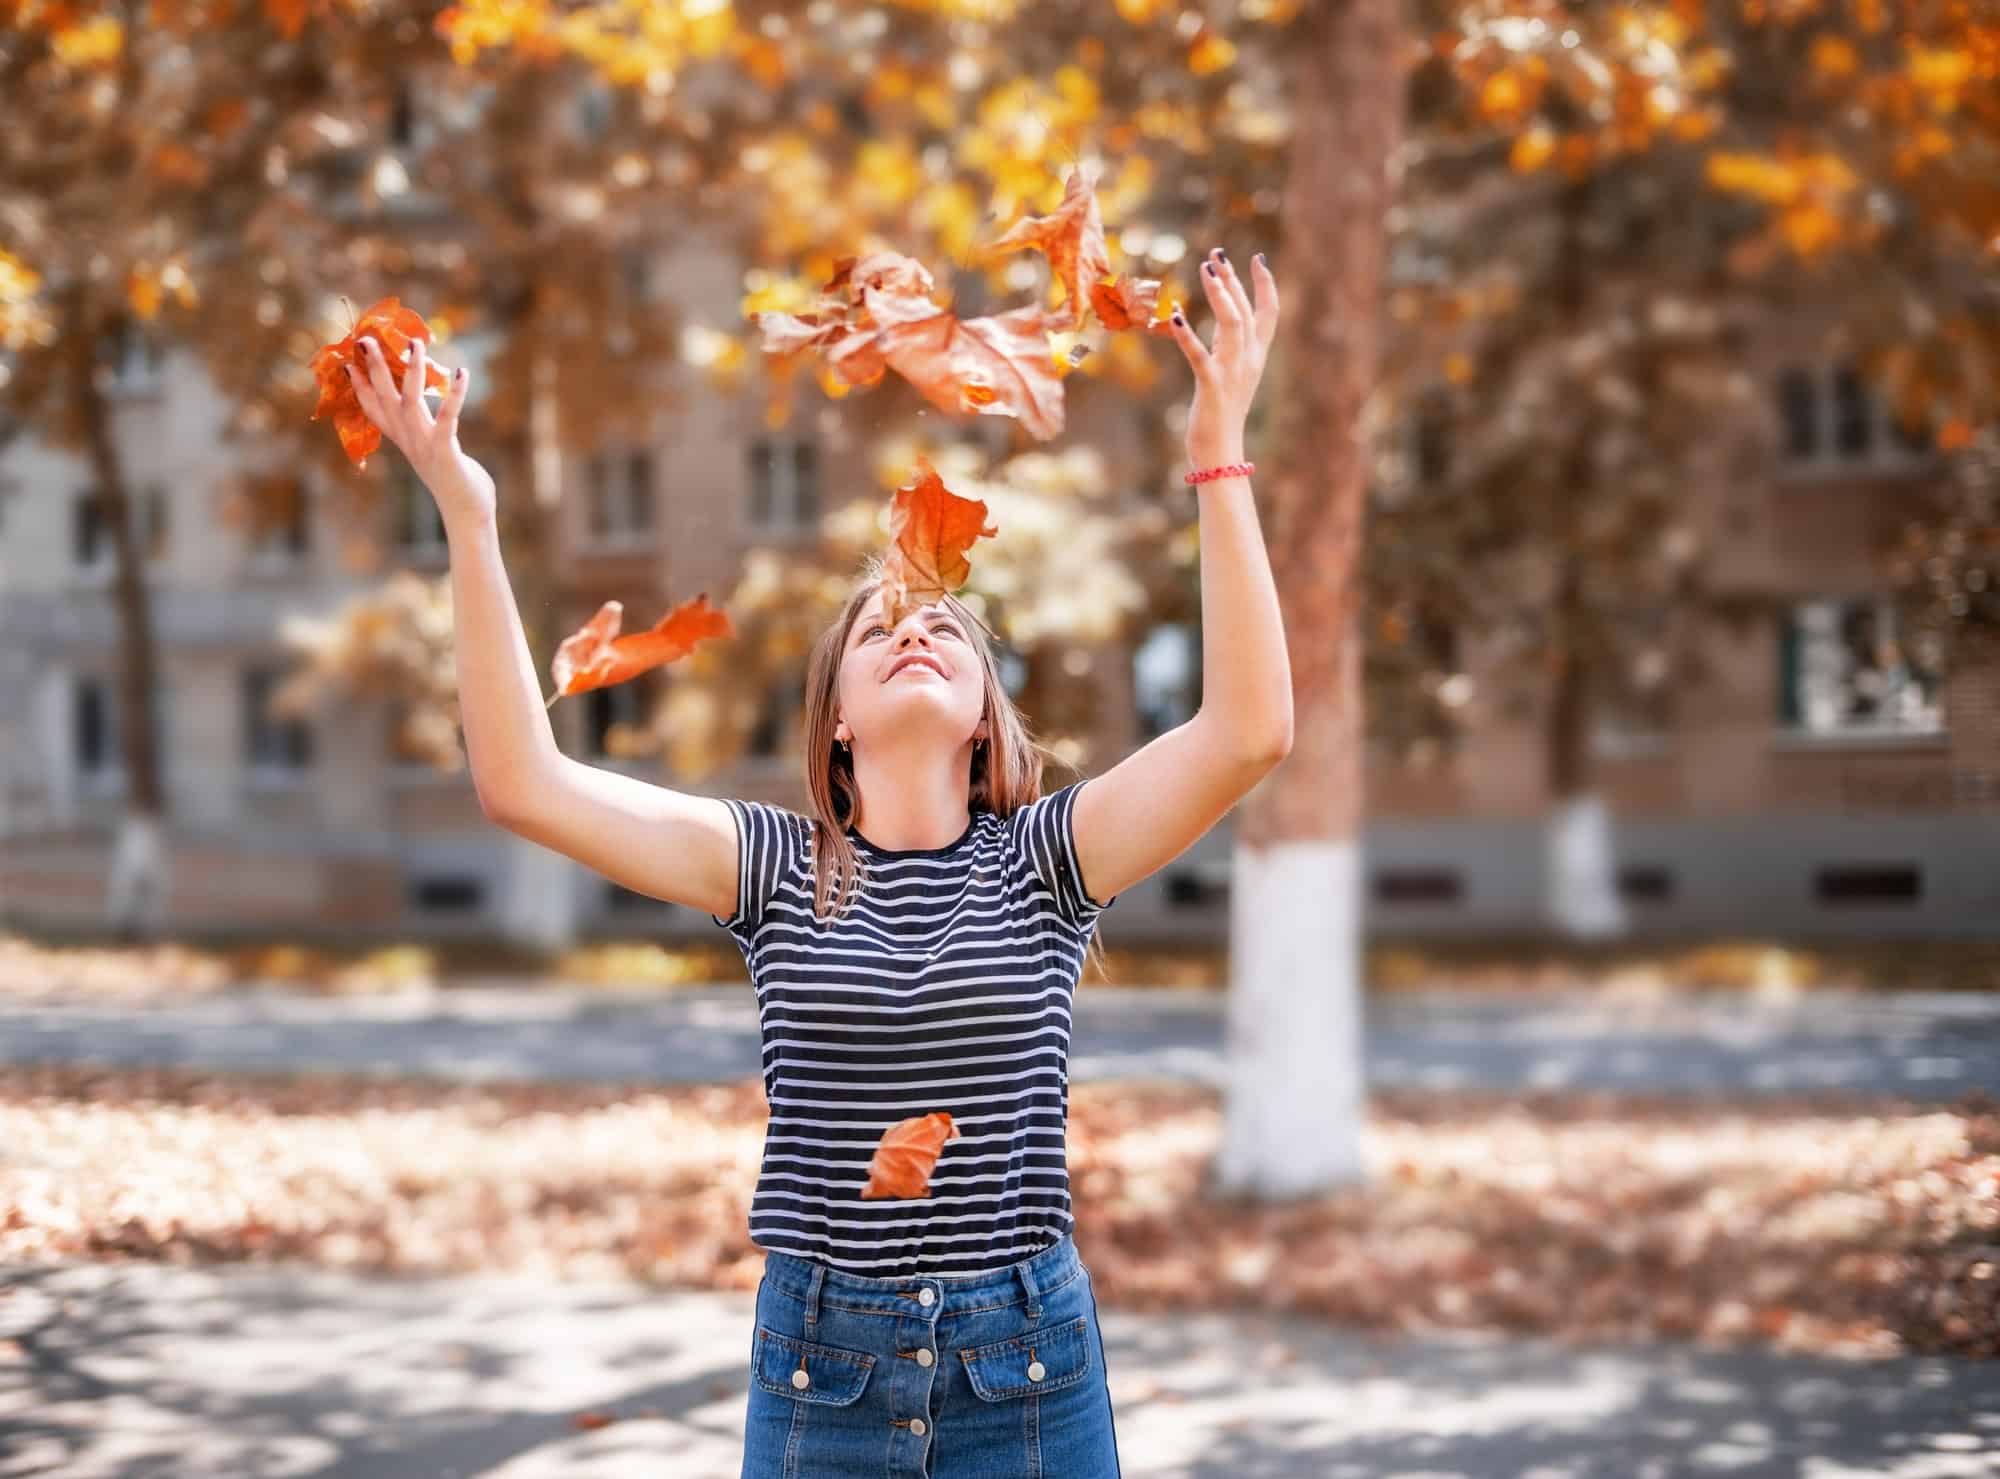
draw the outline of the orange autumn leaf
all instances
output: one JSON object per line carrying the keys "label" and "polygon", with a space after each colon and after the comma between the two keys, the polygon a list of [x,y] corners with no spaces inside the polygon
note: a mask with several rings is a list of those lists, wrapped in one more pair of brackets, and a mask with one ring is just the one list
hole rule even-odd
{"label": "orange autumn leaf", "polygon": [[1155,279],[1134,279],[1126,275],[1109,282],[1092,284],[1088,290],[1095,315],[1107,329],[1119,331],[1142,326],[1154,334],[1171,335],[1172,329],[1168,319],[1156,317],[1161,283]]}
{"label": "orange autumn leaf", "polygon": [[914,606],[934,602],[965,584],[970,574],[969,549],[977,539],[998,534],[997,526],[988,526],[986,502],[950,493],[929,461],[919,455],[917,476],[896,490],[891,504],[891,541],[882,578],[885,620],[893,629]]}
{"label": "orange autumn leaf", "polygon": [[685,656],[700,639],[735,635],[726,612],[708,607],[705,592],[672,608],[653,628],[621,636],[622,602],[606,600],[595,615],[560,643],[551,664],[558,698],[626,681],[642,672]]}
{"label": "orange autumn leaf", "polygon": [[[357,468],[365,468],[367,457],[379,447],[382,432],[364,411],[346,369],[350,364],[365,377],[367,367],[359,356],[359,339],[373,337],[399,387],[413,339],[430,344],[434,336],[422,316],[391,295],[371,304],[344,338],[323,346],[312,355],[308,365],[319,387],[319,398],[310,419],[331,415],[343,449]],[[427,358],[424,386],[442,393],[450,383],[436,362]]]}
{"label": "orange autumn leaf", "polygon": [[1025,217],[982,251],[985,261],[1021,250],[1039,250],[1048,257],[1053,278],[1064,286],[1066,317],[1053,322],[1051,326],[1070,330],[1081,326],[1084,310],[1092,300],[1090,291],[1112,273],[1095,191],[1097,168],[1080,164],[1072,169],[1066,181],[1064,198],[1050,215]]}
{"label": "orange autumn leaf", "polygon": [[928,1180],[945,1142],[961,1137],[949,1113],[940,1111],[902,1120],[885,1131],[872,1158],[866,1183],[860,1195],[862,1199],[923,1197],[929,1193]]}

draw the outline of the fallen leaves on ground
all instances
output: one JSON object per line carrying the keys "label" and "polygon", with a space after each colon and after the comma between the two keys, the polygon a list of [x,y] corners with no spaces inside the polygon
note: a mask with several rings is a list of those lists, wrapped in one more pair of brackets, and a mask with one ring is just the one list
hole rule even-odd
{"label": "fallen leaves on ground", "polygon": [[[1292,1312],[1377,1330],[1501,1329],[1582,1339],[1674,1337],[1836,1354],[2000,1354],[2000,1102],[1974,1093],[1949,1106],[1823,1098],[1732,1102],[1565,1095],[1521,1099],[1432,1091],[1374,1093],[1362,1141],[1367,1184],[1270,1206],[1210,1194],[1205,1181],[1223,1129],[1218,1093],[1199,1085],[1125,1081],[1072,1085],[1069,1155],[1078,1243],[1105,1306],[1159,1312],[1238,1309]],[[746,1224],[768,1116],[760,1081],[668,1088],[460,1083],[331,1075],[270,1076],[52,1065],[0,1071],[0,1261],[66,1257],[216,1261],[290,1259],[396,1273],[518,1271],[587,1279],[617,1272],[656,1282],[752,1291],[763,1269]]]}

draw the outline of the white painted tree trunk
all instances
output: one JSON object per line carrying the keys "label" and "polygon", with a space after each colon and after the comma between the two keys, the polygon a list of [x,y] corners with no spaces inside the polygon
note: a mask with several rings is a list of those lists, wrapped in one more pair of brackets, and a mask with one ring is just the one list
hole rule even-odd
{"label": "white painted tree trunk", "polygon": [[152,938],[163,930],[169,885],[168,856],[162,843],[160,818],[149,814],[127,813],[121,818],[108,871],[105,901],[105,927],[115,936]]}
{"label": "white painted tree trunk", "polygon": [[1302,840],[1264,848],[1234,848],[1230,900],[1230,981],[1227,1004],[1225,1139],[1213,1164],[1211,1193],[1272,1199],[1310,1195],[1363,1180],[1361,1133],[1366,1095],[1362,1046],[1360,847],[1353,841]]}
{"label": "white painted tree trunk", "polygon": [[1586,793],[1558,803],[1549,821],[1546,838],[1545,905],[1547,918],[1564,935],[1573,939],[1601,939],[1623,935],[1629,926],[1627,912],[1618,891],[1613,824],[1609,809],[1600,794]]}

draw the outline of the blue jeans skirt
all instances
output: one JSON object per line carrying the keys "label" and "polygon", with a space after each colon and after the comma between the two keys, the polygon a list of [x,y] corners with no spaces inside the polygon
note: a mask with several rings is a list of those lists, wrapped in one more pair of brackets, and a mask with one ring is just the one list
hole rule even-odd
{"label": "blue jeans skirt", "polygon": [[1004,1268],[975,1275],[867,1277],[770,1249],[757,1293],[742,1479],[1116,1479],[1120,1474],[1102,1338],[1089,1274],[1067,1233],[1057,1243]]}

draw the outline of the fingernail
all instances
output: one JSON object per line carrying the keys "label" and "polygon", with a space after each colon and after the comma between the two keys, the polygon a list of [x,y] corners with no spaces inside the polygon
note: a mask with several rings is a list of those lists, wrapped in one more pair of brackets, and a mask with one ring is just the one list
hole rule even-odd
{"label": "fingernail", "polygon": [[1217,249],[1217,254],[1223,261],[1227,261],[1226,249],[1219,247]]}
{"label": "fingernail", "polygon": [[1214,263],[1211,261],[1204,263],[1204,272],[1212,278],[1217,271]]}
{"label": "fingernail", "polygon": [[1264,253],[1260,252],[1255,255],[1254,259],[1258,265],[1267,265]]}

